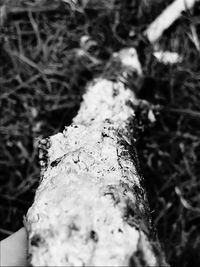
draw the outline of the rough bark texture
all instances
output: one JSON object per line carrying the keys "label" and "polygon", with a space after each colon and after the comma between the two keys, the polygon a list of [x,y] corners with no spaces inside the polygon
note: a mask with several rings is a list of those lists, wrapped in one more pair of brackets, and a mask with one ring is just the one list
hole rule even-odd
{"label": "rough bark texture", "polygon": [[[28,212],[26,219],[26,225],[29,235],[29,260],[31,265],[36,266],[162,266],[167,265],[152,227],[147,200],[141,175],[139,169],[137,156],[134,145],[134,111],[133,107],[137,101],[133,93],[120,81],[113,82],[105,79],[99,79],[91,83],[86,93],[78,115],[74,119],[73,124],[65,129],[63,133],[59,133],[40,142],[41,163],[43,166],[41,176],[41,182],[36,194],[34,203]],[[131,65],[130,60],[125,60],[126,56],[133,56],[134,50],[128,49],[120,52],[119,57],[123,55],[125,68],[133,69],[135,65],[140,74],[139,63]]]}

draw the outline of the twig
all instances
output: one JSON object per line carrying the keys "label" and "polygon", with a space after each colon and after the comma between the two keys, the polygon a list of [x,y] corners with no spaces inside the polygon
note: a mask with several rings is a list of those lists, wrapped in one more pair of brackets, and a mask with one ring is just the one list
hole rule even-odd
{"label": "twig", "polygon": [[174,108],[166,107],[161,106],[159,109],[161,111],[166,111],[178,114],[190,116],[198,118],[200,118],[200,112],[198,111],[196,111],[188,109],[178,109]]}
{"label": "twig", "polygon": [[2,228],[0,228],[0,232],[4,234],[9,235],[13,234],[13,232]]}
{"label": "twig", "polygon": [[[7,13],[12,15],[16,15],[16,14],[32,12],[33,13],[39,13],[46,12],[44,13],[51,12],[56,12],[58,11],[58,7],[61,5],[58,4],[54,4],[50,6],[45,6],[29,7],[25,7],[27,8],[21,7],[7,7]],[[60,9],[61,12],[64,9]]]}
{"label": "twig", "polygon": [[0,97],[0,99],[7,98],[12,94],[14,94],[19,90],[26,87],[37,80],[40,76],[40,74],[37,74],[33,76],[28,80],[24,82],[23,82],[14,89],[9,91],[5,91]]}
{"label": "twig", "polygon": [[161,15],[156,18],[150,25],[147,29],[145,33],[148,39],[151,43],[154,43],[159,40],[165,30],[167,29],[181,16],[182,12],[192,8],[196,2],[200,0],[175,0],[172,4],[167,7],[161,14]]}
{"label": "twig", "polygon": [[47,77],[45,76],[48,75],[48,70],[46,73],[45,69],[44,69],[39,66],[34,62],[30,59],[25,56],[25,55],[17,53],[18,52],[13,52],[9,51],[9,53],[17,58],[21,61],[25,63],[34,69],[36,69],[40,74],[41,72],[41,75],[49,91],[53,91],[52,90],[51,84]]}
{"label": "twig", "polygon": [[15,197],[9,196],[11,195],[2,194],[1,193],[0,198],[6,199],[6,200],[15,202],[23,204],[27,206],[31,204],[27,201],[19,199]]}
{"label": "twig", "polygon": [[7,16],[6,15],[6,6],[4,5],[0,7],[0,27],[2,27],[3,26]]}
{"label": "twig", "polygon": [[200,44],[196,28],[194,24],[191,24],[190,28],[191,30],[191,34],[187,34],[189,35],[189,37],[195,46],[198,52],[200,52]]}
{"label": "twig", "polygon": [[41,41],[40,35],[38,27],[38,25],[34,19],[31,12],[28,12],[28,14],[31,24],[36,36],[37,40],[38,47],[37,51],[38,49],[37,55],[40,51],[42,46]]}
{"label": "twig", "polygon": [[15,52],[9,51],[9,53],[13,56],[17,58],[21,61],[25,63],[34,69],[36,69],[39,73],[44,74],[44,70],[41,68],[34,62],[30,59],[25,56],[25,55]]}

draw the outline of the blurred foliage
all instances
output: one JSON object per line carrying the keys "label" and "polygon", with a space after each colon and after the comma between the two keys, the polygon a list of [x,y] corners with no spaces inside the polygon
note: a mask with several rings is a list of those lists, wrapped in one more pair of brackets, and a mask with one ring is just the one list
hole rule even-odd
{"label": "blurred foliage", "polygon": [[[129,77],[128,84],[138,97],[160,106],[160,114],[154,127],[148,129],[142,133],[137,145],[147,189],[153,218],[169,263],[173,266],[198,266],[200,262],[199,252],[200,248],[199,228],[200,224],[200,169],[198,163],[200,159],[200,105],[200,76],[199,72],[200,56],[198,41],[200,34],[200,5],[196,4],[193,10],[187,12],[165,32],[159,43],[161,49],[178,52],[183,58],[183,62],[171,66],[160,63],[153,57],[151,45],[146,42],[142,33],[153,19],[172,1],[152,0],[99,1],[95,0],[79,0],[75,6],[73,1],[49,0],[35,0],[21,1],[1,0],[0,35],[0,111],[1,115],[0,130],[0,169],[1,173],[0,184],[0,233],[2,238],[22,226],[22,219],[32,202],[39,178],[39,169],[37,158],[37,140],[62,130],[65,125],[69,125],[78,110],[87,82],[104,73],[109,63],[112,53],[123,47],[132,45],[138,48],[139,55],[142,61],[144,74],[142,78]],[[139,49],[142,42],[143,50]],[[91,39],[83,38],[89,35]]]}

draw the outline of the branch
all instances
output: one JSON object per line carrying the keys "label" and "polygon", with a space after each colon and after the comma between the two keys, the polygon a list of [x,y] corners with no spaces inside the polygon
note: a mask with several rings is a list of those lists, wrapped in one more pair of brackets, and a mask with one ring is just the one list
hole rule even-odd
{"label": "branch", "polygon": [[[71,126],[65,128],[64,133],[59,133],[40,142],[40,160],[42,168],[41,181],[40,185],[36,192],[34,203],[28,212],[26,226],[29,238],[29,256],[31,266],[142,266],[167,266],[158,241],[155,236],[150,217],[150,213],[139,167],[133,139],[134,131],[134,105],[137,101],[133,92],[120,81],[113,82],[103,78],[99,78],[91,83],[85,95],[80,109]],[[123,65],[122,75],[141,67],[137,59],[137,54],[133,48],[127,48],[114,55],[120,59]]]}
{"label": "branch", "polygon": [[146,31],[145,33],[148,39],[151,43],[154,43],[158,41],[162,35],[165,30],[167,29],[181,16],[182,12],[192,8],[196,2],[200,0],[175,0],[172,4],[167,7],[161,14],[161,15],[156,18],[150,25]]}

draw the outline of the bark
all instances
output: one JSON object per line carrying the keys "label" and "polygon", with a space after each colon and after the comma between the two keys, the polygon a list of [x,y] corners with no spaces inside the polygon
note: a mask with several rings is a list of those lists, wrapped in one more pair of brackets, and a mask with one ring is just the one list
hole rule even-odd
{"label": "bark", "polygon": [[[167,266],[153,227],[152,226],[146,194],[143,185],[143,179],[140,171],[135,147],[134,132],[134,121],[135,117],[134,108],[137,103],[134,93],[126,87],[119,75],[115,82],[103,78],[93,81],[89,86],[78,114],[74,119],[72,124],[63,131],[40,142],[40,155],[42,168],[40,185],[36,192],[34,203],[27,213],[26,222],[29,238],[29,262],[33,266]],[[142,72],[134,48],[132,48],[123,50],[114,55],[123,63],[123,78],[130,71]]]}

